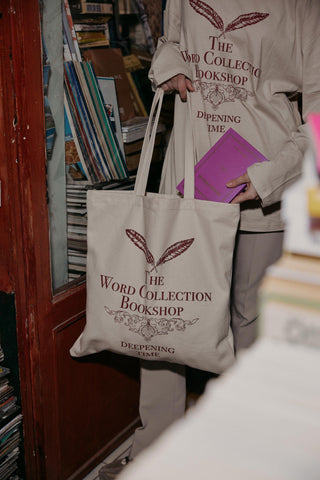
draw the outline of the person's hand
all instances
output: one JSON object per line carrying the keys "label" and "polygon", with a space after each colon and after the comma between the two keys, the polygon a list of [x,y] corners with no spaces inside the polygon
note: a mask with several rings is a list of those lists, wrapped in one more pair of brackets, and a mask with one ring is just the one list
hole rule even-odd
{"label": "person's hand", "polygon": [[194,91],[194,88],[190,79],[185,76],[186,75],[180,74],[178,74],[173,77],[167,81],[160,85],[160,86],[164,91],[166,93],[171,93],[175,91],[179,93],[181,100],[185,102],[187,99],[187,91]]}
{"label": "person's hand", "polygon": [[235,204],[239,204],[249,200],[257,200],[260,198],[259,197],[256,190],[251,181],[247,173],[245,173],[245,174],[232,180],[225,185],[229,188],[233,188],[240,185],[245,184],[246,184],[245,189],[244,191],[239,193],[230,203]]}

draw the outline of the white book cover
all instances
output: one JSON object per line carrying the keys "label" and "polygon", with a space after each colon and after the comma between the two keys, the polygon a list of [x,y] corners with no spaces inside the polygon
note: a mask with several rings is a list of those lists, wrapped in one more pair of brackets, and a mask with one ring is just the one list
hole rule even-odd
{"label": "white book cover", "polygon": [[[99,86],[102,96],[105,107],[109,115],[110,121],[114,120],[115,133],[118,143],[120,149],[124,157],[125,157],[124,147],[121,129],[121,123],[118,102],[115,81],[113,77],[104,77],[98,76],[97,78]],[[110,118],[110,115],[114,117]]]}

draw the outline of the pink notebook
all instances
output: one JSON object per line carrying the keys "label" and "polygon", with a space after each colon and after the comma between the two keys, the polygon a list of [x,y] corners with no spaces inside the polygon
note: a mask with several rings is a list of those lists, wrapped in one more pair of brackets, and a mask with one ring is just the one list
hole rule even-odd
{"label": "pink notebook", "polygon": [[[245,188],[245,184],[234,188],[225,187],[227,182],[245,173],[251,164],[269,160],[265,157],[240,135],[231,128],[230,128],[204,156],[195,166],[195,198],[205,200],[228,203]],[[183,194],[184,190],[184,179],[177,187],[178,191]]]}

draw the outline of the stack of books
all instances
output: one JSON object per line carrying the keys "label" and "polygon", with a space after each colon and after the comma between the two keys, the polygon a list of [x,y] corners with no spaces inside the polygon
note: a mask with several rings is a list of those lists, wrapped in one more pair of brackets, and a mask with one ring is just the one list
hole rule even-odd
{"label": "stack of books", "polygon": [[5,419],[17,411],[19,407],[17,405],[17,398],[14,394],[14,388],[10,385],[7,377],[10,373],[10,369],[5,367],[0,367],[0,421]]}
{"label": "stack of books", "polygon": [[76,16],[81,15],[85,16],[86,15],[113,15],[113,4],[112,0],[93,0],[95,1],[87,0],[69,0],[69,4],[72,15]]}
{"label": "stack of books", "polygon": [[104,21],[101,23],[96,23],[92,24],[87,22],[83,23],[75,23],[74,26],[77,39],[80,48],[87,48],[96,47],[109,46],[110,42],[109,25]]}
{"label": "stack of books", "polygon": [[[134,118],[122,123],[122,134],[124,143],[130,143],[140,139],[144,138],[148,122],[148,117],[136,117]],[[163,133],[165,129],[163,124],[159,123],[157,129],[157,133]]]}
{"label": "stack of books", "polygon": [[68,279],[71,281],[86,273],[87,238],[87,215],[86,200],[87,190],[86,185],[67,184],[67,227]]}
{"label": "stack of books", "polygon": [[87,190],[91,188],[106,190],[133,190],[135,182],[135,175],[131,175],[123,180],[111,182],[97,186],[91,186],[79,183],[67,184],[67,226],[68,280],[71,281],[86,273],[87,241]]}
{"label": "stack of books", "polygon": [[259,295],[260,309],[259,331],[261,336],[275,340],[320,349],[320,258],[309,257],[286,252],[279,261],[269,268],[261,286]]}
{"label": "stack of books", "polygon": [[[283,194],[283,215],[286,225],[284,243],[284,254],[280,260],[269,268],[260,289],[260,331],[261,335],[278,341],[320,349],[320,202],[320,184],[317,164],[320,152],[320,144],[311,137],[314,148],[308,150],[304,160],[302,177]],[[308,200],[311,192],[319,192],[312,200],[312,204]],[[316,125],[312,125],[314,130],[312,134],[316,136],[320,131],[316,129]]]}
{"label": "stack of books", "polygon": [[109,20],[113,17],[113,3],[108,1],[94,2],[88,2],[84,0],[64,0],[67,13],[70,15],[69,20],[71,26],[74,30],[74,36],[78,43],[80,50],[85,48],[110,46]]}
{"label": "stack of books", "polygon": [[64,63],[65,97],[65,104],[66,112],[72,134],[77,146],[79,158],[89,183],[96,184],[103,182],[125,178],[128,176],[125,160],[117,141],[105,108],[96,77],[91,64],[88,62],[69,61]]}
{"label": "stack of books", "polygon": [[17,398],[14,393],[14,389],[9,380],[10,369],[0,365],[0,476],[1,480],[18,480],[18,461],[20,453],[20,445],[22,440],[21,435],[22,416],[19,412],[20,408],[17,404]]}

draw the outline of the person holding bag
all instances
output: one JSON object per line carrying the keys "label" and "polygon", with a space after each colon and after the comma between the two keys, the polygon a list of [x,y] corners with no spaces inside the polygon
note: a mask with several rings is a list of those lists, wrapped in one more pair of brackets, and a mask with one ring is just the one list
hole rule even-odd
{"label": "person holding bag", "polygon": [[[244,190],[232,202],[241,206],[241,217],[234,255],[231,301],[231,324],[235,353],[250,346],[257,337],[257,292],[267,267],[281,257],[284,227],[281,216],[281,197],[284,190],[299,178],[304,154],[309,142],[307,126],[303,124],[310,112],[320,111],[320,2],[316,0],[205,0],[168,0],[164,14],[164,35],[160,38],[149,75],[154,89],[161,88],[168,94],[175,93],[174,123],[165,159],[160,188],[161,193],[175,194],[177,186],[185,176],[186,132],[193,131],[194,147],[198,161],[231,126],[267,158],[268,162],[254,164],[238,178],[230,178],[229,189],[244,183]],[[184,415],[186,398],[185,367],[179,364],[142,361],[140,408],[142,427],[136,430],[129,459],[134,458],[176,420]],[[102,480],[114,478],[126,464],[129,458],[103,467],[99,475]],[[302,93],[302,122],[296,102],[289,101],[290,94]]]}

